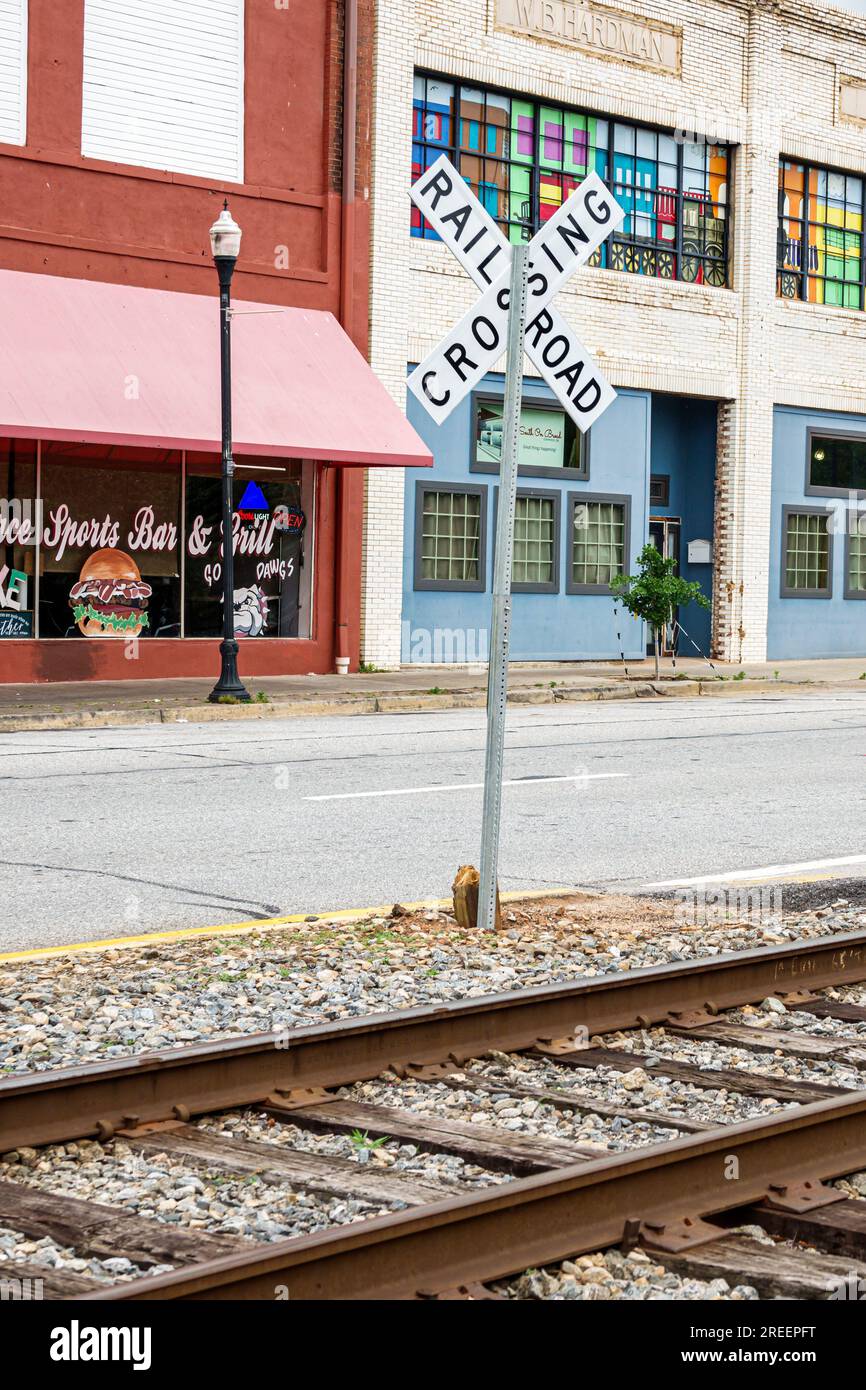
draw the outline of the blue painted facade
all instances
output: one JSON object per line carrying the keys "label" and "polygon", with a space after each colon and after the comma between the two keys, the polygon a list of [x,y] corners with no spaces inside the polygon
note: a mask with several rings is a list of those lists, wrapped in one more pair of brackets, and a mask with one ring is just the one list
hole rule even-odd
{"label": "blue painted facade", "polygon": [[[629,572],[634,572],[636,558],[648,538],[650,472],[669,473],[671,480],[670,506],[652,509],[654,515],[682,516],[683,562],[689,538],[712,538],[715,455],[716,403],[661,396],[643,391],[621,389],[616,400],[591,430],[588,480],[519,474],[518,487],[560,492],[558,593],[514,593],[510,651],[513,660],[561,660],[639,658],[646,652],[645,627],[620,610],[618,620],[610,594],[568,594],[565,589],[571,560],[568,531],[570,496],[616,495],[630,498]],[[439,427],[410,395],[408,417],[434,455],[434,468],[424,473],[419,485],[428,489],[440,482],[485,487],[482,504],[486,508],[485,589],[477,592],[415,588],[416,479],[407,479],[404,527],[402,662],[409,663],[486,660],[489,622],[498,475],[470,470],[475,448],[473,404],[469,398]],[[709,640],[709,616],[692,604],[681,619],[705,651]],[[700,581],[709,597],[711,589],[711,565],[689,567],[683,563],[682,574]],[[533,378],[524,385],[533,402],[556,401],[546,387]],[[480,389],[485,395],[502,396],[502,375],[487,376]]]}
{"label": "blue painted facade", "polygon": [[[775,407],[774,420],[768,627],[768,660],[866,655],[866,602],[845,597],[847,498],[807,495],[808,430],[862,434],[866,439],[866,417],[853,414],[798,409],[787,407]],[[783,530],[783,508],[787,506],[812,508],[827,507],[833,534],[831,598],[781,598]]]}

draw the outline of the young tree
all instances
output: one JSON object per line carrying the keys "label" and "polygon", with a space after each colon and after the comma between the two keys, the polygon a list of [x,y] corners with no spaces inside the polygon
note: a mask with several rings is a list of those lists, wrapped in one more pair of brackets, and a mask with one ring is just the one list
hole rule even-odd
{"label": "young tree", "polygon": [[675,574],[676,563],[675,559],[666,559],[654,544],[647,543],[638,557],[639,572],[636,576],[615,575],[610,586],[614,594],[634,617],[644,620],[652,630],[654,639],[655,677],[659,678],[659,658],[662,634],[667,623],[673,621],[674,609],[693,601],[708,609],[710,604],[697,582],[687,582]]}

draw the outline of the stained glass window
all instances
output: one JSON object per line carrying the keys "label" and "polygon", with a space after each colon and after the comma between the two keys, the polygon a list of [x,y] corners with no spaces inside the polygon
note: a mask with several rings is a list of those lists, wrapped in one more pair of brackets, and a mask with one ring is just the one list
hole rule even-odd
{"label": "stained glass window", "polygon": [[863,255],[863,178],[782,159],[779,166],[777,288],[782,297],[803,299],[813,303],[856,309],[863,309],[864,260]]}
{"label": "stained glass window", "polygon": [[[682,279],[719,287],[727,284],[727,199],[729,155],[728,146],[680,143],[671,134],[608,119],[578,110],[420,74],[415,77],[412,172],[415,179],[445,151],[513,243],[528,240],[592,170],[610,185],[627,213],[620,230],[594,253],[593,264],[664,279]],[[413,208],[412,235],[433,238],[437,235]]]}

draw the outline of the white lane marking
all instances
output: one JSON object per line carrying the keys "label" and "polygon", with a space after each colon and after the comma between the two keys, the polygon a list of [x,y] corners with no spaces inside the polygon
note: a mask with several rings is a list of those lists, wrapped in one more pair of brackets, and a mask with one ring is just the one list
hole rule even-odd
{"label": "white lane marking", "polygon": [[643,885],[645,889],[694,886],[706,883],[734,882],[747,879],[778,877],[784,874],[819,869],[866,863],[866,854],[856,855],[779,865],[773,865],[732,871],[719,874],[706,874],[695,877],[647,883]]}
{"label": "white lane marking", "polygon": [[[388,789],[308,796],[302,800],[315,802],[387,796],[397,796],[459,791],[483,788],[483,783],[461,783],[396,789]],[[577,774],[570,776],[533,777],[503,780],[503,786],[532,786],[549,783],[583,782],[593,780],[623,778],[629,775],[624,773],[597,773],[595,774]]]}

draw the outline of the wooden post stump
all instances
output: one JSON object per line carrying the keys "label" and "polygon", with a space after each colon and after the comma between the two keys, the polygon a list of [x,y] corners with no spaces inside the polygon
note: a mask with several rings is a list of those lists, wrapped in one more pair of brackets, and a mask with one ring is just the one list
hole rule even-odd
{"label": "wooden post stump", "polygon": [[[472,865],[459,866],[452,888],[454,912],[458,923],[463,929],[476,929],[478,920],[479,871]],[[497,885],[495,924],[495,930],[500,930],[502,926],[499,892]]]}

